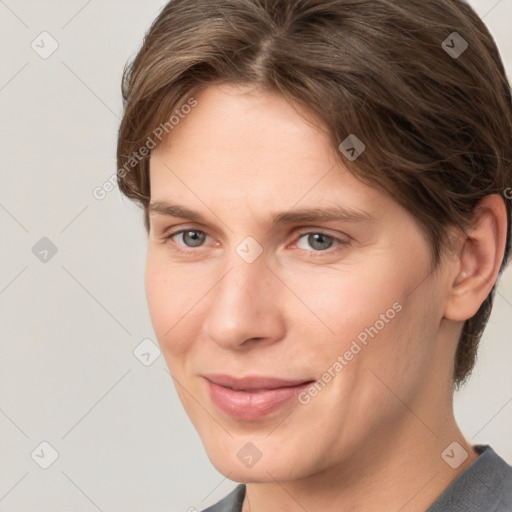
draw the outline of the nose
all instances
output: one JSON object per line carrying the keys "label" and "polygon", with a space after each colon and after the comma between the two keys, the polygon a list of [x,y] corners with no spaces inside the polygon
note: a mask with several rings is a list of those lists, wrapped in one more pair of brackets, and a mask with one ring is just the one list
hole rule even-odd
{"label": "nose", "polygon": [[233,350],[245,350],[256,345],[261,346],[268,345],[276,342],[284,337],[285,325],[282,306],[280,300],[283,284],[267,266],[264,254],[251,263],[244,261],[238,254],[234,253],[227,263],[224,273],[210,295],[209,309],[203,324],[203,335],[223,348]]}

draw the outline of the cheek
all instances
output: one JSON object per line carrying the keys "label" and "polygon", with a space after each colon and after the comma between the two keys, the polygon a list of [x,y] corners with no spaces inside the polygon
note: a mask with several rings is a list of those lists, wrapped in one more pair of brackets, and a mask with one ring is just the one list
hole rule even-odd
{"label": "cheek", "polygon": [[366,385],[368,390],[372,389],[372,396],[388,395],[391,400],[394,392],[407,402],[419,393],[435,362],[436,343],[439,324],[439,299],[436,294],[436,286],[433,280],[427,279],[418,287],[424,274],[402,267],[403,275],[395,275],[393,279],[376,282],[376,286],[381,286],[388,291],[382,292],[370,302],[371,314],[366,316],[366,324],[361,332],[366,343],[357,357],[359,365],[366,370],[359,375],[368,379]]}
{"label": "cheek", "polygon": [[411,293],[420,276],[413,268],[399,267],[401,271],[375,273],[356,280],[347,273],[343,276],[315,280],[317,292],[311,294],[309,305],[315,308],[315,312],[335,333],[330,332],[322,323],[316,321],[315,328],[304,326],[304,340],[307,345],[303,360],[314,360],[314,372],[322,382],[318,384],[318,393],[313,389],[302,399],[311,401],[311,407],[318,411],[333,410],[333,404],[337,404],[330,425],[332,435],[336,435],[340,422],[347,421],[346,430],[347,435],[361,436],[349,425],[374,424],[388,421],[403,411],[403,406],[396,396],[405,401],[411,400],[419,391],[428,374],[436,333],[434,327],[435,301],[428,284],[424,287],[419,287]]}
{"label": "cheek", "polygon": [[360,338],[364,339],[365,329],[372,327],[377,321],[379,330],[384,330],[380,315],[384,314],[390,323],[396,315],[396,308],[392,308],[400,296],[399,284],[389,272],[376,271],[372,273],[367,270],[363,273],[353,268],[324,269],[294,274],[284,278],[296,296],[304,304],[299,304],[296,298],[290,296],[289,301],[297,304],[294,318],[303,322],[302,327],[314,335],[309,337],[309,343],[317,346],[318,353],[344,350],[361,334]]}
{"label": "cheek", "polygon": [[[307,346],[303,347],[310,356],[314,354],[315,373],[327,371],[337,360],[339,356],[346,356],[347,366],[372,368],[394,379],[399,368],[413,368],[428,354],[429,346],[421,341],[433,338],[432,323],[433,312],[425,305],[434,302],[425,285],[414,289],[423,276],[421,272],[422,265],[400,265],[390,259],[381,261],[372,267],[368,265],[364,272],[357,272],[353,269],[339,270],[327,269],[298,278],[296,274],[287,281],[294,292],[308,307],[309,311],[300,304],[302,313],[295,309],[295,318],[300,327],[297,332],[307,333]],[[349,372],[356,379],[357,372]]]}
{"label": "cheek", "polygon": [[183,329],[190,325],[186,318],[193,311],[190,294],[191,286],[187,287],[183,277],[178,268],[170,267],[169,263],[157,251],[153,252],[149,249],[146,263],[145,278],[145,290],[149,313],[156,336],[166,358],[168,353],[178,355],[186,350],[188,337],[183,335]]}

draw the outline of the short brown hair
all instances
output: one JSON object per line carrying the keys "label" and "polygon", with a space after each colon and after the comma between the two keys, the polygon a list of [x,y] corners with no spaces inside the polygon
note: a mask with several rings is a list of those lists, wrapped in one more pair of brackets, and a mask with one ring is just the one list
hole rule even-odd
{"label": "short brown hair", "polygon": [[[441,252],[447,242],[448,226],[467,226],[481,199],[492,193],[502,194],[511,183],[512,157],[512,105],[511,92],[500,55],[490,33],[475,12],[461,0],[174,0],[165,6],[145,36],[144,43],[134,60],[125,67],[122,86],[124,113],[118,136],[118,183],[122,192],[144,208],[145,229],[149,230],[148,204],[150,200],[149,157],[138,153],[154,139],[155,127],[162,126],[170,133],[169,115],[196,93],[213,84],[249,85],[280,93],[293,104],[300,105],[322,121],[335,148],[351,134],[355,134],[367,148],[353,163],[338,153],[351,172],[365,182],[388,193],[420,222],[430,242],[434,269],[439,264]],[[469,375],[475,363],[477,347],[492,308],[496,283],[476,314],[464,323],[453,367],[454,382],[458,387]],[[511,204],[506,200],[508,223],[506,248],[500,274],[510,257]]]}

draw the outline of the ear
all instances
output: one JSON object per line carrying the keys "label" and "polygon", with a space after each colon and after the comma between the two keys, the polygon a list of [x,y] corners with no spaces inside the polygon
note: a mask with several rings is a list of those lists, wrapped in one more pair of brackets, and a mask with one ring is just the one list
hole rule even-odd
{"label": "ear", "polygon": [[485,197],[479,204],[471,224],[465,231],[459,256],[457,258],[451,280],[450,287],[445,305],[445,318],[456,321],[464,321],[474,316],[490,292],[497,279],[504,254],[507,234],[507,212],[504,200],[500,195],[494,194]]}

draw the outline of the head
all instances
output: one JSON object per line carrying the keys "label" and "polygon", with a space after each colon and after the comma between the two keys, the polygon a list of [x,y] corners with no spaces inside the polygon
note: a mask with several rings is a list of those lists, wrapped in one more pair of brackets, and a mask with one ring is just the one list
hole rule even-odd
{"label": "head", "polygon": [[[434,397],[444,396],[444,407],[451,406],[451,391],[465,381],[474,366],[478,343],[490,313],[497,279],[507,262],[510,248],[510,203],[502,197],[512,180],[512,100],[502,63],[490,33],[469,6],[459,0],[388,0],[272,2],[264,0],[225,0],[219,1],[173,0],[163,10],[147,34],[142,48],[125,73],[123,88],[125,110],[118,141],[118,180],[121,191],[142,206],[148,237],[146,291],[153,326],[182,401],[214,464],[232,479],[248,480],[241,449],[272,455],[273,463],[263,466],[278,479],[299,478],[384,439],[409,424],[400,399],[427,411]],[[241,377],[266,376],[306,383],[295,400],[251,418],[236,417],[216,406],[208,377],[215,373]],[[269,474],[254,468],[250,478],[263,481]],[[320,429],[323,437],[312,441],[310,432]],[[456,31],[468,45],[452,37]]]}

